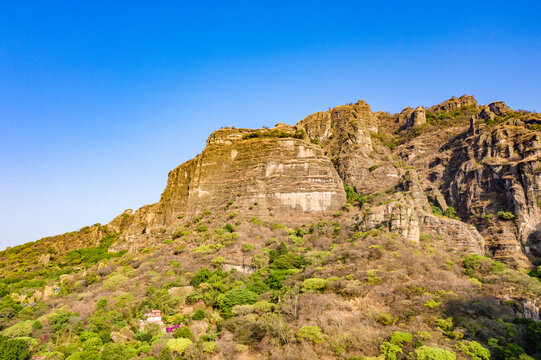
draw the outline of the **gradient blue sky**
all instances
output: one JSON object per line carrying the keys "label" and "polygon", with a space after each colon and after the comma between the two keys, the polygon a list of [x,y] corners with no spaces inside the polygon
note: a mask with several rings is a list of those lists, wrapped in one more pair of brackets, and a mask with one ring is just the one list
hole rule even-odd
{"label": "gradient blue sky", "polygon": [[156,202],[165,186],[168,171],[199,153],[212,130],[225,126],[248,127],[272,126],[279,122],[294,123],[313,112],[364,98],[376,110],[399,112],[403,107],[436,104],[454,95],[473,94],[482,104],[502,99],[515,108],[541,111],[541,4],[537,1],[417,1],[356,2],[318,1],[228,1],[154,2],[122,1],[0,1],[0,248],[70,231],[98,222],[106,223],[125,209]]}

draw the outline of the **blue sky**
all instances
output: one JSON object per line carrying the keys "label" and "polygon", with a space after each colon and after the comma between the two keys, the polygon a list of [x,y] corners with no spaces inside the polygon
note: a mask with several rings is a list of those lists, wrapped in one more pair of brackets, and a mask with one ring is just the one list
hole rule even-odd
{"label": "blue sky", "polygon": [[223,126],[250,127],[272,126],[277,122],[295,123],[312,112],[364,98],[374,109],[398,113],[403,107],[436,104],[454,95],[473,94],[482,104],[502,99],[515,108],[541,111],[541,5],[535,1],[419,2],[389,1],[383,3],[355,1],[249,1],[146,2],[130,1],[0,1],[0,248],[70,231],[98,222],[106,223],[125,209],[156,202],[165,186],[168,171],[201,152],[209,133]]}

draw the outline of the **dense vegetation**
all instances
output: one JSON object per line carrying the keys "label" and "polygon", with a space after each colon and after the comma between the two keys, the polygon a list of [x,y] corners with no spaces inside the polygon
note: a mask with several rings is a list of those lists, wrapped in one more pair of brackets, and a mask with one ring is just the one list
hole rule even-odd
{"label": "dense vegetation", "polygon": [[[361,359],[367,357],[393,360],[405,358],[420,359],[444,359],[501,360],[541,358],[541,323],[521,316],[519,300],[502,300],[498,295],[505,293],[516,299],[541,296],[541,282],[489,258],[452,249],[444,240],[422,235],[420,244],[409,242],[397,235],[376,229],[367,233],[355,231],[350,214],[371,201],[348,187],[348,205],[332,219],[290,228],[277,223],[266,223],[255,218],[243,219],[234,212],[222,217],[205,212],[195,219],[180,220],[175,237],[135,253],[111,253],[106,251],[116,238],[113,232],[103,236],[98,246],[76,250],[55,258],[24,275],[4,266],[0,288],[1,359],[29,359],[31,354],[43,354],[48,359],[203,359],[217,355],[232,358],[247,356],[276,359],[325,358]],[[156,325],[143,326],[144,315],[153,309],[161,310],[165,327],[175,326],[175,331],[168,332]],[[246,263],[248,270],[226,269],[227,263]],[[54,285],[58,285],[58,293],[44,292]],[[9,250],[9,257],[17,257],[18,251]]]}

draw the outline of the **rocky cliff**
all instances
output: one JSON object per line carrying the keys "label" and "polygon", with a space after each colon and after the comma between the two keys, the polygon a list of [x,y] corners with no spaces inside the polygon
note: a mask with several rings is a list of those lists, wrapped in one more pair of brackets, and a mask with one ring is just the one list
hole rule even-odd
{"label": "rocky cliff", "polygon": [[[246,129],[224,128],[211,133],[203,152],[170,172],[165,190],[158,202],[135,211],[127,210],[105,226],[93,226],[77,232],[39,240],[40,248],[53,250],[58,254],[86,246],[97,246],[103,234],[115,233],[118,239],[109,251],[137,250],[169,237],[183,224],[205,213],[225,217],[235,212],[265,221],[297,224],[314,222],[342,211],[348,211],[352,226],[360,231],[383,229],[415,242],[426,236],[449,240],[458,248],[481,254],[487,254],[512,266],[527,267],[539,264],[541,256],[541,115],[525,111],[514,111],[501,101],[481,106],[473,97],[464,95],[430,107],[407,108],[397,114],[373,112],[368,104],[362,101],[311,114],[294,125],[277,124],[273,129]],[[346,206],[345,184],[367,199],[361,208]]]}
{"label": "rocky cliff", "polygon": [[355,217],[357,228],[366,231],[380,226],[416,242],[422,234],[454,238],[456,245],[478,253],[489,253],[496,258],[516,266],[528,266],[539,261],[541,254],[541,188],[539,114],[511,110],[502,101],[480,106],[472,96],[464,95],[431,107],[406,108],[400,114],[373,113],[368,104],[363,101],[312,114],[293,126],[278,124],[274,129],[220,129],[209,136],[207,146],[201,154],[170,172],[166,188],[159,202],[122,217],[128,221],[121,230],[116,219],[109,225],[122,233],[121,240],[113,249],[146,247],[158,233],[171,234],[184,216],[193,217],[202,212],[242,211],[262,219],[276,219],[296,222],[319,218],[338,211],[346,202],[343,185],[350,186],[370,199]]}
{"label": "rocky cliff", "polygon": [[[96,224],[73,232],[39,240],[0,252],[0,341],[43,342],[35,354],[57,359],[89,357],[146,358],[172,358],[179,340],[186,345],[182,358],[197,359],[344,359],[398,357],[423,359],[417,352],[424,341],[445,357],[461,359],[480,357],[529,359],[540,355],[541,261],[541,213],[540,114],[511,110],[502,101],[480,106],[473,97],[464,95],[430,107],[409,107],[397,114],[373,112],[364,100],[310,115],[295,125],[278,124],[272,129],[246,129],[224,128],[211,134],[201,154],[172,170],[160,200],[135,211],[127,210],[105,225]],[[146,324],[141,318],[155,308],[163,312],[163,321],[172,334]]]}

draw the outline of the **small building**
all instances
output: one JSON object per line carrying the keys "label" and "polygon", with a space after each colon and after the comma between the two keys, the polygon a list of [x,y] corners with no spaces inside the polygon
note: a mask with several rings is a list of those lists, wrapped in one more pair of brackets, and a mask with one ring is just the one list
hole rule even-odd
{"label": "small building", "polygon": [[144,315],[146,318],[146,323],[149,324],[154,324],[163,325],[161,311],[159,310],[151,310],[151,312]]}

